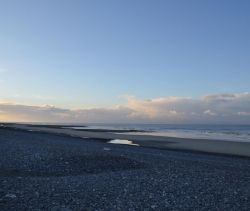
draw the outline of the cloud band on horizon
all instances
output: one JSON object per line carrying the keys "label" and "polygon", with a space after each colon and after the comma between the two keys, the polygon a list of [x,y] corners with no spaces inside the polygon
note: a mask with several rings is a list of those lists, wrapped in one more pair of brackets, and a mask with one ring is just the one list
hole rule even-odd
{"label": "cloud band on horizon", "polygon": [[156,98],[148,100],[142,100],[132,96],[127,97],[127,103],[123,105],[118,105],[111,108],[103,108],[81,109],[76,110],[70,109],[65,109],[48,105],[44,106],[39,106],[23,105],[7,103],[0,103],[0,121],[17,122],[48,122],[95,123],[200,123],[215,124],[219,123],[224,124],[250,124],[250,93],[225,94],[220,94],[208,95],[200,98],[176,97],[168,97]]}

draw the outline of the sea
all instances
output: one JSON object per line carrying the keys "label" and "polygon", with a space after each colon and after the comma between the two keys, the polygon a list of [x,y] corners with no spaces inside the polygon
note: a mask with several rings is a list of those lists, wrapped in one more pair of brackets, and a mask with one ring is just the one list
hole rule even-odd
{"label": "sea", "polygon": [[211,139],[220,140],[233,141],[250,142],[250,125],[207,125],[201,124],[203,125],[193,124],[82,124],[88,127],[81,127],[79,124],[79,127],[74,127],[74,129],[81,129],[85,128],[90,129],[101,129],[124,130],[141,130],[144,132],[127,132],[128,134],[145,135],[161,136],[172,137],[186,138],[201,139]]}

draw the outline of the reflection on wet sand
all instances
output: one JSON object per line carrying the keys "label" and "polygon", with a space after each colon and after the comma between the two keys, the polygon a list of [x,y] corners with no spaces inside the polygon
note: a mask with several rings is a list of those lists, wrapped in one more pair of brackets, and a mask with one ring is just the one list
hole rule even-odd
{"label": "reflection on wet sand", "polygon": [[110,141],[106,143],[118,144],[122,144],[129,145],[139,146],[139,144],[136,144],[129,140],[117,139],[112,139],[114,140],[110,140]]}

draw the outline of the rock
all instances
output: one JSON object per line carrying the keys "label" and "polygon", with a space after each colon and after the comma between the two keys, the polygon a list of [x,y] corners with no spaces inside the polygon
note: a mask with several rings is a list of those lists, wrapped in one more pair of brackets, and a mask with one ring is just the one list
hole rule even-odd
{"label": "rock", "polygon": [[5,197],[8,198],[12,198],[13,199],[18,197],[14,194],[6,194]]}
{"label": "rock", "polygon": [[152,210],[153,209],[156,209],[157,207],[157,205],[151,205]]}

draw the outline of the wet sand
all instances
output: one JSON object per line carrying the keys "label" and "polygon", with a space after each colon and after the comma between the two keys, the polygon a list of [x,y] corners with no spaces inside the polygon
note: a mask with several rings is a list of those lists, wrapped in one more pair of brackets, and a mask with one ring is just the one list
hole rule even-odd
{"label": "wet sand", "polygon": [[131,141],[134,143],[144,147],[147,147],[163,149],[184,150],[196,151],[200,152],[211,153],[217,153],[221,154],[232,155],[245,156],[250,157],[250,142],[231,141],[215,140],[198,139],[182,138],[166,137],[146,135],[142,135],[118,134],[112,132],[108,130],[105,131],[96,129],[91,131],[92,130],[75,130],[68,128],[63,128],[59,126],[43,125],[39,125],[15,124],[7,124],[6,126],[19,129],[29,130],[68,135],[76,137],[83,137],[96,138],[101,140],[122,139]]}

